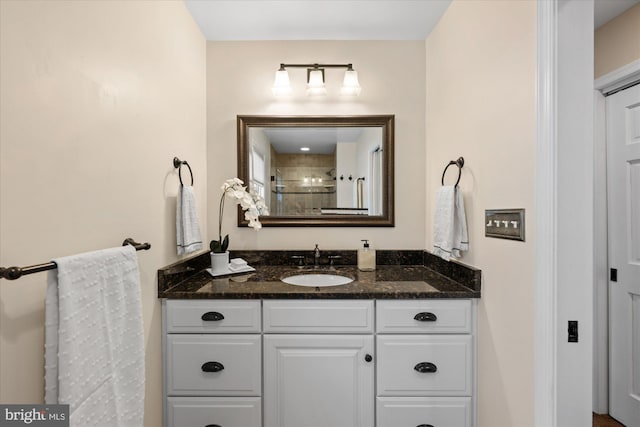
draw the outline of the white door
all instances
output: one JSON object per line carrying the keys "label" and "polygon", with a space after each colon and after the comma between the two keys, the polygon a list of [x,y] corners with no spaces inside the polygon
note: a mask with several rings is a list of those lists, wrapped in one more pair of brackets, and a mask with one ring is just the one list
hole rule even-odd
{"label": "white door", "polygon": [[373,336],[369,335],[264,335],[264,427],[372,427],[374,423],[374,381]]}
{"label": "white door", "polygon": [[640,426],[640,84],[607,97],[607,181],[608,203],[609,267],[617,270],[617,281],[610,280],[610,415],[628,426]]}

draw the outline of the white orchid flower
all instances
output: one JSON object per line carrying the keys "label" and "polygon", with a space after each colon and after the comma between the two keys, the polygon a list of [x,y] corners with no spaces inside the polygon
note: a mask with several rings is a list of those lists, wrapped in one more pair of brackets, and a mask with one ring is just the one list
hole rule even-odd
{"label": "white orchid flower", "polygon": [[[234,199],[236,203],[241,205],[242,210],[245,211],[245,218],[248,222],[248,226],[258,230],[262,229],[262,225],[259,220],[259,215],[268,215],[269,211],[263,198],[253,191],[248,192],[243,181],[238,178],[232,178],[226,180],[221,187],[223,193],[220,200],[219,217],[219,240],[211,242],[212,251],[215,251],[214,246],[219,249],[223,241],[222,236],[222,223],[224,208],[224,201],[226,197]],[[222,251],[226,250],[226,246],[228,243],[228,234],[225,239],[225,245]]]}
{"label": "white orchid flower", "polygon": [[236,189],[230,191],[231,196],[239,201],[243,200],[243,197],[244,199],[246,193],[244,191]]}

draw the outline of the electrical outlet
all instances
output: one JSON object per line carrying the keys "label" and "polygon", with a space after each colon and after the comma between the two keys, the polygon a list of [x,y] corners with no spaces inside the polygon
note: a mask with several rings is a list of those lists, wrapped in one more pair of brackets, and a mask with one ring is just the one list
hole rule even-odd
{"label": "electrical outlet", "polygon": [[578,321],[568,321],[568,342],[578,342]]}

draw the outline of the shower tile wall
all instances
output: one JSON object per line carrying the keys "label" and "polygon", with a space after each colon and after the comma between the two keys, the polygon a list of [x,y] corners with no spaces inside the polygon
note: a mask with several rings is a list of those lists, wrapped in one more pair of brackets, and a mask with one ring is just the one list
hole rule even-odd
{"label": "shower tile wall", "polygon": [[271,173],[276,185],[272,185],[271,200],[271,212],[276,215],[319,215],[321,208],[336,207],[336,188],[335,174],[336,160],[335,153],[330,155],[314,154],[280,154],[272,150],[271,155]]}

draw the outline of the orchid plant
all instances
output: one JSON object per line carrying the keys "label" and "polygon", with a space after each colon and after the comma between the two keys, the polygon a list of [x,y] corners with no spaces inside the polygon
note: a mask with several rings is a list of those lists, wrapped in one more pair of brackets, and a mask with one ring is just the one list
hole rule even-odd
{"label": "orchid plant", "polygon": [[225,235],[224,240],[222,237],[222,224],[225,201],[227,197],[233,199],[236,204],[240,204],[242,208],[245,212],[244,216],[249,222],[248,226],[254,228],[256,231],[262,228],[259,218],[260,215],[266,215],[270,214],[263,198],[253,191],[247,191],[243,181],[237,178],[233,178],[225,181],[221,188],[223,192],[220,200],[219,209],[219,239],[210,241],[210,248],[213,253],[222,253],[226,252],[229,245],[229,234]]}

